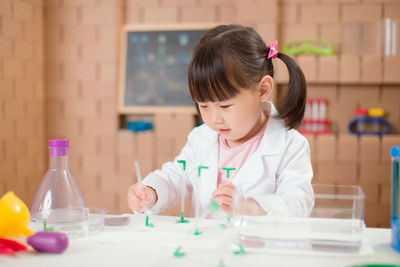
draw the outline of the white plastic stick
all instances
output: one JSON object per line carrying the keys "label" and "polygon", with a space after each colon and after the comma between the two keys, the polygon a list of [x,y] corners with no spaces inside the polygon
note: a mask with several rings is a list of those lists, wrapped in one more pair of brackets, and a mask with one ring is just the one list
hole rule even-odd
{"label": "white plastic stick", "polygon": [[[135,161],[134,164],[135,165],[136,173],[138,181],[139,186],[143,188],[142,178],[139,165],[138,161]],[[149,211],[145,205],[142,207],[144,208],[144,212],[145,214],[149,214]]]}
{"label": "white plastic stick", "polygon": [[[185,213],[184,212],[185,198],[184,191],[185,193],[185,182],[182,182],[181,185],[181,214]],[[186,171],[184,172],[185,174],[185,179],[186,177]]]}
{"label": "white plastic stick", "polygon": [[140,170],[138,161],[135,161],[134,163],[135,165],[136,173],[138,181],[138,184],[141,185],[142,185],[142,179]]}

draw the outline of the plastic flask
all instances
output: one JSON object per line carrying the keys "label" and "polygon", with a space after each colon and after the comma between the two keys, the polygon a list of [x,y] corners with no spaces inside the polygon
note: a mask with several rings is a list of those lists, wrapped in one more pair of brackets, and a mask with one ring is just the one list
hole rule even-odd
{"label": "plastic flask", "polygon": [[42,180],[36,192],[30,207],[31,218],[31,222],[41,224],[45,222],[57,227],[58,225],[73,224],[87,220],[88,214],[88,209],[86,205],[81,191],[69,168],[69,139],[62,139],[60,140],[49,140],[49,168]]}
{"label": "plastic flask", "polygon": [[400,230],[399,223],[400,225],[399,216],[399,206],[400,202],[399,191],[399,173],[400,151],[400,146],[395,146],[391,148],[391,218],[392,240],[392,244],[391,242],[393,248],[400,253]]}

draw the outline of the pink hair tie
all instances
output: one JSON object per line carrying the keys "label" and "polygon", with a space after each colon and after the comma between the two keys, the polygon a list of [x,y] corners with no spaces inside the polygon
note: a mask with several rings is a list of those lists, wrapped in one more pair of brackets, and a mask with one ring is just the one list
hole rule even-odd
{"label": "pink hair tie", "polygon": [[275,41],[271,43],[268,47],[270,49],[267,57],[268,59],[272,58],[276,58],[278,53],[277,49],[276,48],[277,44],[278,46],[278,40],[275,40]]}

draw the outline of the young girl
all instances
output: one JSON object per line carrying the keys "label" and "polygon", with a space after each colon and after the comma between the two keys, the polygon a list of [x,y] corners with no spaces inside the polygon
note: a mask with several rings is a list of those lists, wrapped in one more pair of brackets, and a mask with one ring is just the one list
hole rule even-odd
{"label": "young girl", "polygon": [[[312,174],[308,141],[294,129],[302,120],[305,108],[306,92],[305,78],[299,66],[288,56],[276,50],[277,41],[267,46],[253,28],[236,25],[220,25],[206,32],[195,49],[189,68],[188,77],[191,96],[196,103],[204,124],[193,129],[188,137],[188,141],[174,161],[163,164],[162,168],[151,173],[144,179],[143,185],[135,184],[129,188],[127,198],[130,209],[140,212],[146,207],[157,213],[177,203],[181,198],[182,193],[186,196],[193,187],[201,188],[199,197],[200,211],[204,210],[213,198],[217,201],[225,212],[231,215],[233,207],[233,193],[236,188],[240,189],[245,214],[255,215],[308,216],[314,204],[314,197],[311,184]],[[273,75],[274,71],[272,61],[276,57],[285,63],[289,71],[290,80],[285,95],[277,104],[277,109],[269,100],[274,86]],[[182,170],[182,166],[177,160],[186,160],[186,176]],[[198,166],[205,166],[209,169],[202,169],[200,179],[198,175]],[[185,191],[181,193],[181,183],[185,184]]]}

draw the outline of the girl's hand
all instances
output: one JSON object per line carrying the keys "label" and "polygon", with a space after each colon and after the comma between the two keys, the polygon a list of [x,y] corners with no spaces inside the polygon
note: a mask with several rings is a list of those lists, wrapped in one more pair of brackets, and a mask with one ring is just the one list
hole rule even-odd
{"label": "girl's hand", "polygon": [[146,186],[145,185],[137,183],[133,185],[128,189],[127,200],[129,208],[133,211],[143,213],[146,208],[152,208],[155,204],[157,200],[157,196],[156,192],[153,188]]}
{"label": "girl's hand", "polygon": [[236,188],[229,180],[225,180],[227,181],[222,182],[213,193],[212,195],[212,199],[215,199],[219,205],[220,205],[224,212],[225,212],[229,215],[232,216],[233,210],[233,192]]}

